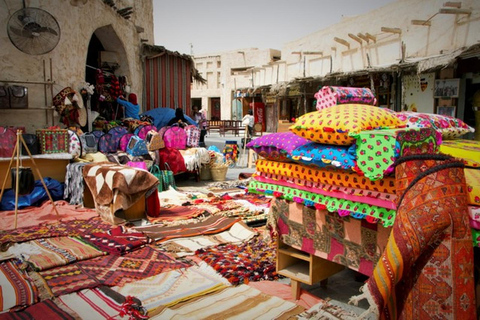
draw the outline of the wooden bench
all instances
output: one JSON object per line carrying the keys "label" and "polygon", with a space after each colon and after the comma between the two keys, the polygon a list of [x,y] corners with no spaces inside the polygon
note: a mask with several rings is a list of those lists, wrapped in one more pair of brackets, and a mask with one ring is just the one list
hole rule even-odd
{"label": "wooden bench", "polygon": [[240,136],[240,133],[245,130],[245,125],[244,127],[241,120],[208,120],[207,123],[207,131],[209,135],[211,131],[215,132],[219,132],[220,136],[225,136],[226,132],[230,131],[236,136]]}
{"label": "wooden bench", "polygon": [[235,136],[239,136],[241,131],[244,130],[245,130],[245,128],[240,120],[224,120],[224,125],[223,130],[220,131],[220,135],[225,137],[225,133],[229,131],[231,131]]}

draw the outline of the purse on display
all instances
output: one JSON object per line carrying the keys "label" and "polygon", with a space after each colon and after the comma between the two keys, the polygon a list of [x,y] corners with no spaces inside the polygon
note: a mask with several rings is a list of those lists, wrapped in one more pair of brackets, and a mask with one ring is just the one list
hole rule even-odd
{"label": "purse on display", "polygon": [[126,152],[131,155],[134,156],[141,156],[149,153],[148,152],[147,146],[145,140],[143,140],[137,136],[136,137],[135,135],[130,138],[129,143],[128,143]]}
{"label": "purse on display", "polygon": [[158,183],[157,188],[159,192],[166,191],[168,190],[170,186],[175,189],[176,189],[176,187],[175,178],[173,172],[170,168],[168,164],[169,163],[165,163],[165,170],[161,170],[159,166],[157,165],[152,165],[149,171],[152,175],[154,175],[159,181],[159,185]]}
{"label": "purse on display", "polygon": [[165,145],[164,141],[162,137],[159,133],[153,130],[150,130],[147,134],[145,140],[149,151],[154,151],[165,147]]}

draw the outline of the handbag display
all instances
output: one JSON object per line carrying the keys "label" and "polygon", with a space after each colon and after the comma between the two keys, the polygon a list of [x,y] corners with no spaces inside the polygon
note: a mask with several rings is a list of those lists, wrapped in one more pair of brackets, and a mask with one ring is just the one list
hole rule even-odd
{"label": "handbag display", "polygon": [[170,186],[175,189],[176,189],[176,185],[174,175],[168,164],[168,163],[163,164],[165,165],[166,170],[161,170],[159,166],[157,165],[152,165],[149,171],[152,175],[154,175],[159,181],[159,185],[158,183],[157,188],[159,192],[166,191],[168,190]]}
{"label": "handbag display", "polygon": [[150,130],[147,134],[145,140],[149,151],[154,151],[165,147],[165,144],[163,139],[158,132],[154,131],[155,130]]}
{"label": "handbag display", "polygon": [[127,146],[126,152],[131,155],[134,156],[141,156],[149,153],[147,147],[146,142],[137,136],[135,136],[135,135],[131,137]]}
{"label": "handbag display", "polygon": [[41,154],[63,153],[69,153],[69,134],[67,129],[39,129],[35,131],[40,143]]}
{"label": "handbag display", "polygon": [[129,161],[125,164],[130,167],[147,171],[147,164],[143,161]]}
{"label": "handbag display", "polygon": [[17,138],[17,130],[22,130],[20,131],[25,132],[25,128],[23,127],[6,126],[4,127],[0,127],[0,157],[11,157],[13,153],[15,146]]}

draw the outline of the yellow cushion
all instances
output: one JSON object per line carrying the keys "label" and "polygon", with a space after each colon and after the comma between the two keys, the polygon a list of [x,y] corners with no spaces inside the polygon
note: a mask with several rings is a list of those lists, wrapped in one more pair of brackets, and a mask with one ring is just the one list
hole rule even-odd
{"label": "yellow cushion", "polygon": [[464,170],[467,187],[468,195],[468,204],[478,206],[480,206],[480,170],[476,169],[465,168]]}
{"label": "yellow cushion", "polygon": [[290,127],[290,130],[296,134],[309,140],[320,143],[339,145],[350,145],[354,143],[355,139],[353,135],[365,130],[398,128],[406,127],[406,123],[398,118],[394,112],[377,107],[368,105],[356,104],[345,104],[334,106],[318,111],[308,113],[300,117],[296,120],[295,124]]}

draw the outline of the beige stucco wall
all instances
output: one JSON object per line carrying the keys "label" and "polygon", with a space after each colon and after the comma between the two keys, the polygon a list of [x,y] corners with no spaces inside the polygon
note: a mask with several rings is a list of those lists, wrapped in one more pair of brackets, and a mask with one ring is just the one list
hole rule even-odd
{"label": "beige stucco wall", "polygon": [[[306,76],[323,76],[330,72],[330,57],[332,62],[331,72],[346,72],[364,69],[370,66],[384,66],[398,63],[402,57],[402,44],[405,44],[405,59],[412,58],[425,57],[448,53],[462,47],[476,44],[480,39],[480,0],[461,0],[461,9],[469,9],[473,12],[469,15],[463,14],[440,14],[438,9],[443,8],[444,0],[399,0],[363,15],[345,18],[341,22],[324,29],[285,44],[282,48],[282,57],[290,66],[285,80],[303,76],[303,66],[298,54],[292,52],[307,51],[323,52],[323,55],[305,55],[306,61]],[[357,35],[358,33],[374,35],[376,41],[364,41],[358,42],[351,38],[349,34]],[[412,25],[411,20],[428,20],[432,26]],[[391,33],[382,31],[382,27],[401,29],[401,34]],[[335,37],[345,40],[349,43],[350,48],[335,41]]]}
{"label": "beige stucco wall", "polygon": [[[11,81],[40,82],[46,80],[54,82],[53,90],[42,84],[23,84],[28,88],[29,109],[23,110],[16,110],[0,109],[0,125],[25,125],[28,133],[45,126],[58,125],[58,118],[51,120],[51,111],[40,110],[34,108],[47,108],[51,106],[52,91],[54,95],[68,85],[77,91],[85,80],[85,69],[88,46],[93,33],[96,32],[106,51],[116,51],[120,59],[120,67],[117,71],[118,75],[127,75],[133,92],[142,92],[142,67],[140,55],[140,46],[143,41],[150,44],[154,44],[153,31],[153,5],[151,0],[137,1],[115,1],[118,8],[133,6],[135,11],[129,21],[123,18],[112,8],[100,0],[70,0],[66,1],[50,0],[26,1],[27,7],[35,7],[45,10],[55,17],[60,26],[61,34],[59,43],[51,52],[41,55],[29,55],[17,49],[9,40],[6,27],[0,29],[0,81]],[[6,26],[9,18],[16,11],[22,8],[22,2],[15,0],[0,1],[0,25]],[[143,32],[139,33],[137,26],[143,28]]]}

